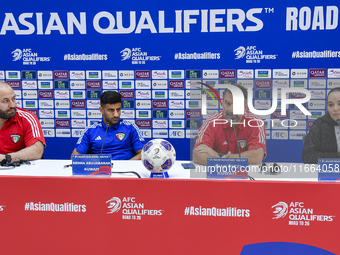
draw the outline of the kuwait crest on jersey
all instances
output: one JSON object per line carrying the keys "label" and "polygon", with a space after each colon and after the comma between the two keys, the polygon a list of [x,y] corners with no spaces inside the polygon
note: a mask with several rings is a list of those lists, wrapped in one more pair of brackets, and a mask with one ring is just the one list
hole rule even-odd
{"label": "kuwait crest on jersey", "polygon": [[119,132],[121,133],[117,133],[116,136],[118,140],[122,141],[125,137],[125,133]]}
{"label": "kuwait crest on jersey", "polygon": [[21,136],[16,134],[12,134],[10,137],[11,141],[16,144],[17,143],[18,143],[21,137]]}
{"label": "kuwait crest on jersey", "polygon": [[242,149],[246,148],[247,144],[246,140],[239,140],[240,146]]}

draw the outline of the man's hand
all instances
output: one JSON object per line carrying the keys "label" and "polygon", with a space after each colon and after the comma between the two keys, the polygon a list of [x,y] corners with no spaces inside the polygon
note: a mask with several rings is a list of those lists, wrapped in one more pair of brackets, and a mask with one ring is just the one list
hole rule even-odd
{"label": "man's hand", "polygon": [[206,145],[204,144],[203,144],[199,146],[195,149],[197,152],[204,153],[208,153],[208,154],[210,153],[212,149]]}
{"label": "man's hand", "polygon": [[[9,154],[12,158],[12,162],[17,162],[15,161],[23,160],[27,161],[41,159],[44,152],[45,145],[40,141],[38,141],[32,145],[21,150],[16,152],[10,153]],[[4,157],[6,156],[2,155],[1,154],[0,159],[6,158]]]}
{"label": "man's hand", "polygon": [[221,158],[230,158],[232,154],[231,154],[230,150],[227,154],[222,156]]}
{"label": "man's hand", "polygon": [[141,155],[142,149],[141,149],[137,151],[135,156],[130,159],[131,160],[141,160]]}
{"label": "man's hand", "polygon": [[75,149],[77,148],[75,148],[72,153],[70,158],[72,161],[72,155],[79,155],[82,153],[80,153]]}
{"label": "man's hand", "polygon": [[193,162],[198,164],[205,165],[206,165],[208,156],[209,157],[220,157],[218,153],[208,146],[204,144],[202,144],[198,146],[193,150]]}

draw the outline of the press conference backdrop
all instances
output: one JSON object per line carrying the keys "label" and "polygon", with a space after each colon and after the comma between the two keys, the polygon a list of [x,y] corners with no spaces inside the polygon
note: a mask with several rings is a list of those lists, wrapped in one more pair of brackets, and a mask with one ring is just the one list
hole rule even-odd
{"label": "press conference backdrop", "polygon": [[[103,1],[22,1],[2,1],[0,13],[0,79],[8,81],[15,91],[18,106],[30,110],[39,117],[47,143],[45,158],[68,158],[84,127],[102,118],[98,109],[100,95],[106,90],[115,90],[122,94],[123,102],[122,117],[138,125],[145,139],[162,138],[167,139],[175,146],[178,159],[190,159],[190,139],[197,135],[197,130],[205,118],[223,108],[208,98],[208,115],[201,115],[202,102],[198,81],[220,88],[220,83],[240,83],[254,92],[253,102],[256,109],[270,109],[273,88],[297,87],[309,89],[313,98],[304,106],[313,114],[307,117],[300,110],[290,106],[284,116],[279,115],[280,101],[274,114],[264,116],[267,133],[268,152],[267,161],[301,162],[302,136],[307,133],[314,120],[326,113],[325,99],[328,90],[340,85],[339,2],[327,0],[301,1],[200,1]],[[305,96],[298,93],[291,93],[291,99]],[[294,122],[285,120],[292,119],[297,120],[297,126],[291,127]]]}

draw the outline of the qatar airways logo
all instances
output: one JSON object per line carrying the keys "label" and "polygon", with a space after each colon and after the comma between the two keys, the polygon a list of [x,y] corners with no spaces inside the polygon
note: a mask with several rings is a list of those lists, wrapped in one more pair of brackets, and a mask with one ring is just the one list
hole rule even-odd
{"label": "qatar airways logo", "polygon": [[255,83],[255,89],[258,89],[271,88],[271,80],[256,80]]}
{"label": "qatar airways logo", "polygon": [[164,100],[153,100],[152,105],[154,106],[152,107],[156,109],[159,108],[168,108],[168,101]]}
{"label": "qatar airways logo", "polygon": [[180,80],[175,80],[173,81],[169,81],[169,88],[172,89],[184,89],[184,81]]}
{"label": "qatar airways logo", "polygon": [[284,112],[282,112],[279,110],[275,110],[272,114],[272,119],[287,119],[288,117],[288,111]]}
{"label": "qatar airways logo", "polygon": [[39,98],[53,98],[53,91],[39,91]]}
{"label": "qatar airways logo", "polygon": [[129,99],[134,98],[134,91],[120,91],[119,93],[121,94],[123,100],[124,99]]}
{"label": "qatar airways logo", "polygon": [[305,98],[306,95],[303,93],[302,93],[295,92],[291,93],[291,98]]}
{"label": "qatar airways logo", "polygon": [[85,108],[85,100],[71,100],[71,108]]}
{"label": "qatar airways logo", "polygon": [[326,78],[326,69],[310,69],[309,72],[309,77],[312,78]]}
{"label": "qatar airways logo", "polygon": [[135,72],[136,78],[137,79],[150,79],[151,77],[150,71],[137,71]]}
{"label": "qatar airways logo", "polygon": [[151,120],[136,120],[136,125],[140,128],[151,128]]}
{"label": "qatar airways logo", "polygon": [[56,120],[56,127],[59,128],[66,127],[70,127],[70,120]]}
{"label": "qatar airways logo", "polygon": [[69,75],[68,71],[54,71],[54,79],[69,79]]}
{"label": "qatar airways logo", "polygon": [[87,89],[101,89],[101,81],[87,81],[86,83]]}
{"label": "qatar airways logo", "polygon": [[[13,89],[21,89],[21,81],[6,81],[6,83],[10,85],[12,88]],[[3,77],[2,79],[4,79]]]}
{"label": "qatar airways logo", "polygon": [[220,70],[220,78],[236,78],[236,70]]}
{"label": "qatar airways logo", "polygon": [[201,118],[201,111],[197,110],[186,110],[186,117],[187,119],[192,118]]}

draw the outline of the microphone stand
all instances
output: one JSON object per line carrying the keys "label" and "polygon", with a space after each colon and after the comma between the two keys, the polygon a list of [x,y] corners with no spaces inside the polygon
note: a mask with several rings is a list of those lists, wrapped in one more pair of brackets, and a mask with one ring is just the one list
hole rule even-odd
{"label": "microphone stand", "polygon": [[103,142],[101,149],[100,155],[101,154],[102,154],[103,149],[106,136],[107,132],[108,129],[111,123],[109,122],[106,123],[107,126],[104,137]]}
{"label": "microphone stand", "polygon": [[241,157],[241,155],[239,143],[235,128],[235,126],[233,126],[234,131],[237,144],[238,148],[239,156],[240,159]]}
{"label": "microphone stand", "polygon": [[[241,155],[239,143],[235,128],[235,126],[233,126],[233,129],[234,131],[237,144],[239,154],[239,158],[241,158]],[[251,180],[256,180],[254,178],[248,175],[248,178]]]}

